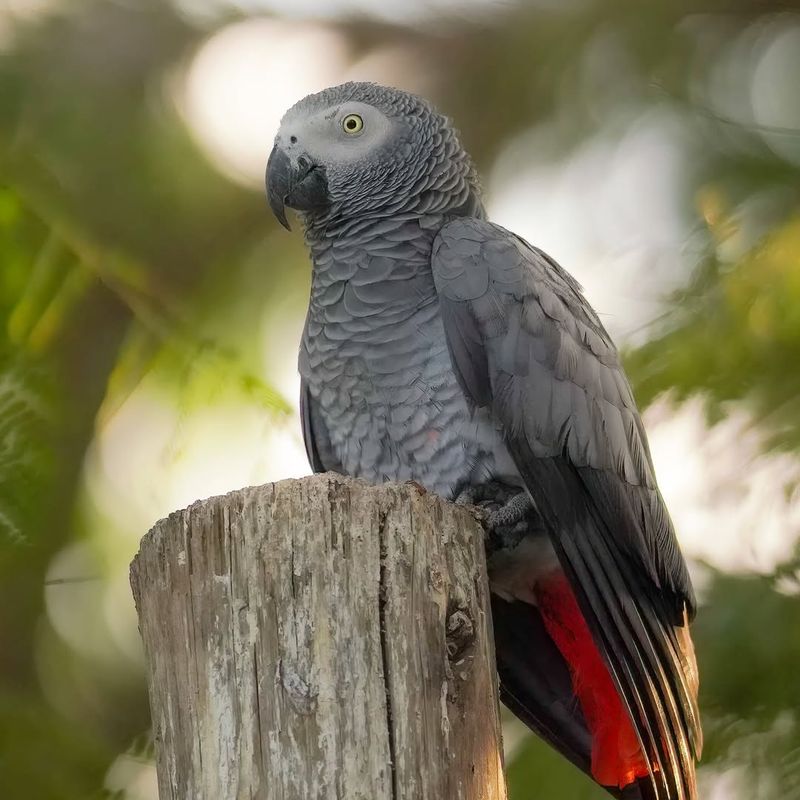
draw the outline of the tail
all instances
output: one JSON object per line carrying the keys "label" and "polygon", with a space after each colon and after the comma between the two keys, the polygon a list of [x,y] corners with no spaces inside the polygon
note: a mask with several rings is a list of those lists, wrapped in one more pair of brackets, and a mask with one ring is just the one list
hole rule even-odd
{"label": "tail", "polygon": [[[493,595],[492,604],[501,700],[527,725],[615,797],[625,800],[675,800],[684,794],[676,788],[675,794],[652,776],[660,767],[645,752],[634,721],[618,691],[602,653],[598,648],[566,577],[560,571],[538,583],[535,591],[538,607],[520,601],[508,602]],[[691,639],[686,626],[675,629],[675,636],[694,682],[691,687],[696,698],[696,669]],[[694,775],[688,777],[688,784],[694,785]]]}
{"label": "tail", "polygon": [[591,775],[599,784],[622,789],[639,779],[649,777],[649,767],[630,718],[625,709],[606,665],[593,639],[575,598],[563,573],[556,573],[553,577],[539,583],[536,593],[540,610],[546,630],[569,666],[572,688],[579,702],[591,736]]}
{"label": "tail", "polygon": [[585,773],[590,774],[591,756],[591,736],[580,705],[575,703],[569,667],[548,633],[537,607],[520,601],[507,601],[492,593],[491,598],[494,634],[501,700],[520,720]]}

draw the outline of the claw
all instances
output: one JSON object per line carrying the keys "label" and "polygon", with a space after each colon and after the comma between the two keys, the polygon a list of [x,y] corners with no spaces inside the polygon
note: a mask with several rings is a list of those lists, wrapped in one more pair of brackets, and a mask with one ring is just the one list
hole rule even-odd
{"label": "claw", "polygon": [[490,551],[513,547],[530,532],[532,523],[531,514],[535,507],[532,499],[527,491],[518,487],[506,485],[497,481],[492,481],[482,484],[465,486],[455,498],[455,504],[472,506],[476,516],[483,525],[486,537],[487,547]]}
{"label": "claw", "polygon": [[487,524],[493,529],[512,526],[524,519],[533,508],[533,502],[527,491],[521,491],[513,497],[506,503],[498,509],[490,513],[487,518]]}

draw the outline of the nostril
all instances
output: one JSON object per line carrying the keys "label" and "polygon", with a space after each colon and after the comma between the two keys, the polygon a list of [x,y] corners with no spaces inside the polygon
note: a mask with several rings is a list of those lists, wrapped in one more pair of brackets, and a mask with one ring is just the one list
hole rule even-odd
{"label": "nostril", "polygon": [[297,141],[297,137],[293,135],[291,136],[290,137],[290,142],[291,144],[295,144]]}

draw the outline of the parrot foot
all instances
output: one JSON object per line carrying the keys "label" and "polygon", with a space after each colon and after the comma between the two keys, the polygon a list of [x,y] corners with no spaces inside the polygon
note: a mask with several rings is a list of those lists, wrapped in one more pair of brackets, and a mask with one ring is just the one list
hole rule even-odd
{"label": "parrot foot", "polygon": [[534,507],[532,499],[526,490],[522,490],[513,496],[497,509],[489,513],[486,520],[488,527],[493,528],[502,528],[514,526],[521,521],[526,519],[529,513]]}
{"label": "parrot foot", "polygon": [[456,497],[455,504],[476,506],[481,513],[482,521],[486,535],[485,543],[488,555],[500,549],[510,549],[516,547],[524,537],[541,526],[532,500],[526,490],[493,481],[484,484],[467,486]]}

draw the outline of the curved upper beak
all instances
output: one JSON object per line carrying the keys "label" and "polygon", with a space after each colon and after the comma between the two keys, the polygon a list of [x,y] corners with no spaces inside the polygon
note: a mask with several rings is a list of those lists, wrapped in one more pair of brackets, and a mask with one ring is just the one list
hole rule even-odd
{"label": "curved upper beak", "polygon": [[314,163],[307,155],[301,154],[294,158],[276,144],[271,152],[266,169],[266,186],[269,205],[279,222],[288,230],[290,229],[285,210],[287,206],[298,210],[309,211],[323,209],[329,204],[328,187],[324,168]]}

